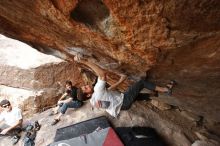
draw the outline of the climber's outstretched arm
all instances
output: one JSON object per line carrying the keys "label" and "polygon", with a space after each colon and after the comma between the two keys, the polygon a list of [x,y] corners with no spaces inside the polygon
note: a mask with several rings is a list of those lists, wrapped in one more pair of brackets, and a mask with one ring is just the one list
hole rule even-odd
{"label": "climber's outstretched arm", "polygon": [[113,90],[117,88],[117,86],[121,84],[127,77],[126,75],[122,74],[120,74],[120,79],[118,80],[119,81],[109,87],[108,90]]}
{"label": "climber's outstretched arm", "polygon": [[76,55],[74,58],[75,61],[86,65],[92,69],[100,79],[106,81],[106,71],[102,68],[91,61],[90,60],[90,59],[81,58],[79,55]]}

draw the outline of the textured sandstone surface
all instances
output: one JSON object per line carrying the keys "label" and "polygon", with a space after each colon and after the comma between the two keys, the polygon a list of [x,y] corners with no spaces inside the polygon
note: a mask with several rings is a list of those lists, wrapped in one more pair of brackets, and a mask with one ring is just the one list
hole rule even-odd
{"label": "textured sandstone surface", "polygon": [[80,78],[79,76],[79,72],[74,64],[71,64],[63,60],[58,58],[51,55],[46,55],[34,49],[30,46],[19,41],[1,36],[0,41],[1,44],[0,49],[0,67],[1,65],[0,74],[0,84],[9,86],[14,87],[30,89],[38,89],[54,87],[58,86],[66,80],[68,79],[73,80],[74,84],[76,83],[76,79]]}
{"label": "textured sandstone surface", "polygon": [[132,74],[140,75],[146,67],[155,65],[160,58],[161,52],[182,46],[191,42],[198,38],[208,35],[219,30],[219,9],[220,5],[219,1],[212,1],[206,0],[202,2],[198,0],[192,2],[188,0],[180,1],[171,0],[162,2],[153,0],[147,1],[128,0],[123,1],[95,0],[91,1],[87,0],[80,1],[74,0],[56,1],[58,0],[46,1],[42,0],[36,1],[31,0],[11,1],[3,0],[0,7],[1,15],[1,26],[0,31],[5,34],[32,44],[41,48],[52,48],[62,52],[64,58],[69,57],[76,52],[83,52],[97,57],[103,66],[110,63],[119,63],[120,69]]}

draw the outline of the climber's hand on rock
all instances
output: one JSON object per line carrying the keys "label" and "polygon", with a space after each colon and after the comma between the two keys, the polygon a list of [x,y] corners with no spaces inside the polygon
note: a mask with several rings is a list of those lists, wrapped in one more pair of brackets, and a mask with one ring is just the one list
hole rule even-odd
{"label": "climber's hand on rock", "polygon": [[83,56],[80,54],[76,54],[74,58],[74,61],[79,62],[81,62]]}

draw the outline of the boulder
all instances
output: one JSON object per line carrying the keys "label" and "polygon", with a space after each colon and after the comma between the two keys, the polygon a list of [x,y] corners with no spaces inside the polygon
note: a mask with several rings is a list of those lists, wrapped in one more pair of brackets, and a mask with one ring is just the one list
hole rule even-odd
{"label": "boulder", "polygon": [[62,83],[66,80],[71,80],[74,84],[80,81],[79,72],[75,65],[67,62],[59,58],[41,53],[30,46],[19,41],[2,36],[0,36],[0,45],[1,43],[0,52],[0,84],[19,88],[32,89],[37,90],[35,89],[50,88],[55,87]]}
{"label": "boulder", "polygon": [[40,105],[39,104],[41,103],[37,102],[34,101],[36,101],[41,98],[42,98],[42,95],[43,91],[38,91],[22,89],[10,87],[2,85],[0,85],[0,92],[1,100],[4,99],[8,99],[11,103],[13,107],[16,106],[20,108],[24,113],[24,114],[28,113],[32,113],[37,111],[37,109]]}

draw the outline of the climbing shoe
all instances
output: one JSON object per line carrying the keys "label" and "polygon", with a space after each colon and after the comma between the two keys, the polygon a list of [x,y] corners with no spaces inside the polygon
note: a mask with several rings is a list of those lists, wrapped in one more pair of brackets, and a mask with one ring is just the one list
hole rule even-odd
{"label": "climbing shoe", "polygon": [[16,135],[12,137],[11,140],[13,145],[14,145],[19,141],[20,137],[21,136]]}
{"label": "climbing shoe", "polygon": [[57,124],[60,120],[58,119],[54,119],[52,123],[51,124],[52,126]]}

